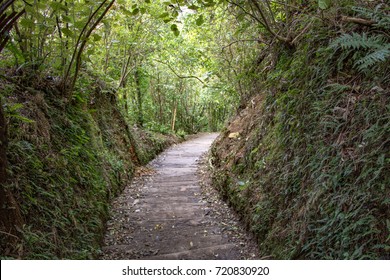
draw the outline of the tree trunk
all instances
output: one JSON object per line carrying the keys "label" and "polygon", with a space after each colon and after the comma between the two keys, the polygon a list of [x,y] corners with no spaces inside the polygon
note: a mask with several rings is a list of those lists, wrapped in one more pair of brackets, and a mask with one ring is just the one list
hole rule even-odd
{"label": "tree trunk", "polygon": [[135,72],[135,79],[137,95],[137,103],[138,109],[137,124],[138,126],[143,127],[144,120],[143,113],[143,99],[141,87],[140,74],[138,68]]}
{"label": "tree trunk", "polygon": [[177,112],[178,101],[176,100],[175,99],[174,105],[172,119],[171,127],[171,131],[173,132],[175,131],[175,127]]}

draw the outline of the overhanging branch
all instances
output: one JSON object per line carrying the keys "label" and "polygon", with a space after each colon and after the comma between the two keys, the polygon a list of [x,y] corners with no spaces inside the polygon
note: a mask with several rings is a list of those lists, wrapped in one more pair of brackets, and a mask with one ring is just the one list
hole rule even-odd
{"label": "overhanging branch", "polygon": [[206,83],[199,78],[199,77],[192,75],[185,76],[179,75],[171,65],[165,62],[155,59],[154,60],[154,61],[158,62],[167,66],[178,78],[183,79],[195,79],[202,83],[204,86],[205,84]]}

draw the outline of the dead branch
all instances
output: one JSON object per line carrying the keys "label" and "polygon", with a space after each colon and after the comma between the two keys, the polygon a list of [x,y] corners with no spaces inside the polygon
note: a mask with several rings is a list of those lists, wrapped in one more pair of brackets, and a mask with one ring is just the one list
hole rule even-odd
{"label": "dead branch", "polygon": [[350,17],[346,16],[342,16],[342,21],[347,22],[359,24],[367,26],[371,26],[376,23],[375,21],[371,20],[364,19],[362,18]]}

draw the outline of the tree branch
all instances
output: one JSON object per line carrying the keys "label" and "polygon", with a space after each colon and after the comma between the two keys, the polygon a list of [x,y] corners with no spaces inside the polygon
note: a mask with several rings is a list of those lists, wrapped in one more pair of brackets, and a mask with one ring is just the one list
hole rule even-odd
{"label": "tree branch", "polygon": [[75,86],[75,85],[80,68],[81,60],[81,56],[83,52],[88,40],[92,33],[100,22],[102,21],[105,16],[111,8],[115,2],[117,0],[112,0],[104,10],[97,20],[94,23],[87,32],[80,46],[79,50],[77,54],[76,60],[75,73],[72,81],[71,88],[72,91]]}
{"label": "tree branch", "polygon": [[237,7],[243,11],[246,15],[250,15],[249,16],[260,24],[264,26],[265,26],[265,23],[260,20],[255,16],[246,10],[245,8],[238,4],[232,1],[228,1],[228,3],[233,5]]}
{"label": "tree branch", "polygon": [[[263,26],[275,37],[279,40],[285,43],[290,44],[292,39],[284,37],[280,35],[274,31],[269,23],[267,18],[264,12],[256,0],[251,0],[250,2],[255,6],[259,13],[264,23]],[[269,12],[272,13],[272,11]]]}
{"label": "tree branch", "polygon": [[165,65],[179,78],[182,79],[195,79],[202,83],[204,86],[205,84],[204,80],[203,82],[199,77],[193,75],[185,76],[179,75],[172,67],[172,66],[165,62],[164,62],[156,59],[152,59],[155,61]]}
{"label": "tree branch", "polygon": [[361,18],[351,17],[346,16],[342,16],[342,20],[346,22],[354,23],[369,26],[371,26],[377,22],[374,21]]}

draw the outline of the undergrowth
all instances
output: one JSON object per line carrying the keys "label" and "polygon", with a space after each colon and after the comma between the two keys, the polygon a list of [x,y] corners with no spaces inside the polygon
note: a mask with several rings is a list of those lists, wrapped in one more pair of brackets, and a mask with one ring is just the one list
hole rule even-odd
{"label": "undergrowth", "polygon": [[[276,45],[271,50],[277,58],[274,68],[259,75],[254,83],[258,91],[252,92],[252,100],[262,100],[253,108],[254,101],[249,102],[247,106],[225,131],[213,147],[214,184],[242,216],[250,229],[258,238],[260,252],[265,256],[278,259],[388,259],[390,255],[390,188],[390,141],[390,102],[389,57],[386,53],[374,60],[369,60],[369,56],[378,49],[388,50],[389,41],[382,30],[352,25],[344,26],[352,35],[339,35],[337,29],[325,25],[318,19],[293,51]],[[240,139],[232,139],[228,134],[240,131]],[[259,69],[270,63],[265,60]],[[232,152],[222,151],[228,147]]]}

